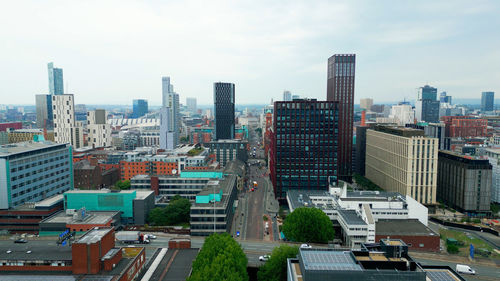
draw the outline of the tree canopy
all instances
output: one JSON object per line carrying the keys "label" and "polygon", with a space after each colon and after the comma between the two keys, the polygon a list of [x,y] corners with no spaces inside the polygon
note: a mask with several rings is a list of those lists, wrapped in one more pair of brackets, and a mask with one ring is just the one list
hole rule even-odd
{"label": "tree canopy", "polygon": [[157,207],[151,210],[148,216],[148,222],[153,225],[159,225],[163,226],[168,225],[173,225],[183,223],[188,223],[190,219],[190,208],[191,204],[188,199],[183,198],[177,195],[170,200],[169,204],[165,207]]}
{"label": "tree canopy", "polygon": [[284,244],[279,247],[277,247],[272,251],[270,259],[262,266],[258,269],[257,278],[260,281],[287,281],[287,258],[295,258],[298,253],[298,247]]}
{"label": "tree canopy", "polygon": [[297,242],[307,242],[326,243],[334,238],[334,231],[332,222],[326,214],[321,210],[316,208],[302,207],[296,209],[290,214],[285,219],[282,230],[286,238],[289,240]]}
{"label": "tree canopy", "polygon": [[127,190],[131,188],[131,184],[130,180],[126,180],[122,181],[118,181],[115,183],[115,187],[119,188],[121,190]]}
{"label": "tree canopy", "polygon": [[245,281],[248,280],[247,268],[247,259],[240,245],[227,233],[221,234],[213,234],[206,238],[203,246],[193,263],[191,276],[186,280],[191,281],[212,281],[241,280]]}

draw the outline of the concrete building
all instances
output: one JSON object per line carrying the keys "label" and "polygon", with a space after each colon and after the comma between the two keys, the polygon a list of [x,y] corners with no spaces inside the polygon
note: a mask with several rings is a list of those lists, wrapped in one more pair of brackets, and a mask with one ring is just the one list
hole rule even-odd
{"label": "concrete building", "polygon": [[168,107],[162,107],[160,110],[160,143],[159,147],[162,149],[168,150],[172,150],[175,148],[174,141],[174,134],[170,129],[170,119],[171,117],[170,112],[170,108]]}
{"label": "concrete building", "polygon": [[445,148],[446,137],[445,134],[445,124],[443,123],[427,123],[423,122],[425,123],[410,124],[406,124],[405,127],[407,127],[424,131],[425,136],[432,138],[436,138],[439,140],[438,143],[438,147],[440,150]]}
{"label": "concrete building", "polygon": [[434,138],[425,137],[423,131],[409,128],[377,126],[367,131],[366,152],[366,177],[379,186],[388,191],[398,192],[404,195],[409,195],[419,202],[425,205],[429,205],[436,204],[436,194],[438,161],[438,139]]}
{"label": "concrete building", "polygon": [[63,69],[59,68],[54,68],[53,64],[51,61],[48,65],[49,91],[50,95],[63,95],[64,93],[63,73]]}
{"label": "concrete building", "polygon": [[187,110],[193,114],[197,112],[197,99],[193,97],[188,97],[187,99],[186,97],[186,102]]}
{"label": "concrete building", "polygon": [[65,209],[77,209],[84,208],[91,211],[121,211],[121,217],[124,223],[131,223],[141,225],[146,223],[147,217],[150,210],[154,208],[154,192],[147,190],[123,190],[119,192],[115,192],[107,189],[103,189],[99,190],[77,190],[69,191],[64,193]]}
{"label": "concrete building", "polygon": [[41,95],[36,95],[35,99],[36,103],[36,122],[37,128],[43,128],[46,126],[50,128],[52,128],[53,113],[52,112],[52,96],[50,95],[40,94]]}
{"label": "concrete building", "polygon": [[230,139],[235,139],[235,85],[232,83],[215,82],[214,85],[214,104],[215,126],[215,140]]}
{"label": "concrete building", "polygon": [[111,227],[117,229],[122,225],[121,220],[121,211],[89,211],[84,208],[79,209],[69,209],[61,211],[52,216],[45,219],[40,222],[40,227],[39,236],[51,236],[58,235],[67,230],[80,234],[95,228],[109,228]]}
{"label": "concrete building", "polygon": [[432,87],[428,85],[424,85],[426,86],[419,88],[418,98],[415,104],[415,114],[417,121],[422,122],[426,122],[439,123],[439,117],[440,101],[436,100],[437,96],[437,89]]}
{"label": "concrete building", "polygon": [[485,151],[490,163],[492,166],[492,177],[491,198],[491,202],[500,203],[500,149],[498,148],[487,148]]}
{"label": "concrete building", "polygon": [[93,148],[102,147],[108,147],[112,146],[112,131],[111,126],[107,122],[107,115],[105,109],[98,109],[91,111],[87,112],[87,118],[88,140],[88,146]]}
{"label": "concrete building", "polygon": [[133,102],[133,109],[132,118],[138,118],[142,117],[148,113],[148,101],[144,99],[134,99]]}
{"label": "concrete building", "polygon": [[223,168],[229,161],[238,160],[245,162],[249,159],[248,158],[247,149],[248,141],[240,140],[235,140],[224,139],[222,140],[213,141],[209,142],[210,153],[215,154],[216,156],[216,160]]}
{"label": "concrete building", "polygon": [[337,54],[332,56],[328,59],[327,86],[327,101],[338,101],[338,156],[338,179],[350,181],[352,172],[352,158],[354,106],[355,70],[355,62],[356,58],[355,54]]}
{"label": "concrete building", "polygon": [[440,103],[446,103],[450,105],[451,105],[452,101],[452,96],[448,96],[446,91],[440,93]]}
{"label": "concrete building", "polygon": [[53,115],[54,131],[54,138],[56,143],[69,143],[75,148],[79,148],[84,146],[83,139],[83,127],[77,122],[75,122],[74,105],[74,96],[71,94],[63,94],[59,95],[53,95],[52,98]]}
{"label": "concrete building", "polygon": [[376,236],[375,241],[378,242],[389,237],[392,239],[398,239],[404,241],[408,246],[409,250],[423,251],[440,252],[440,235],[429,228],[429,227],[423,224],[418,219],[379,219],[376,223]]}
{"label": "concrete building", "polygon": [[170,77],[162,77],[162,98],[163,100],[162,107],[168,107],[170,116],[169,121],[169,131],[173,133],[173,145],[175,149],[179,143],[179,132],[181,125],[180,115],[179,98],[178,94],[174,92],[174,88],[170,81]]}
{"label": "concrete building", "polygon": [[283,101],[292,101],[292,93],[289,91],[285,90],[283,93]]}
{"label": "concrete building", "polygon": [[447,266],[424,266],[412,259],[408,254],[408,246],[403,241],[396,239],[384,239],[376,244],[364,244],[360,250],[337,249],[299,249],[299,253],[296,258],[291,258],[287,259],[287,281],[340,280],[401,280],[424,281],[437,281],[450,280],[465,281],[462,277],[451,268]]}
{"label": "concrete building", "polygon": [[369,98],[364,98],[360,99],[360,108],[366,110],[370,110],[373,105],[373,99]]}
{"label": "concrete building", "polygon": [[37,202],[54,195],[64,192],[73,188],[73,180],[72,157],[71,148],[65,144],[57,144],[49,142],[30,142],[26,143],[19,143],[0,146],[0,209],[4,209],[13,208],[29,202]]}
{"label": "concrete building", "polygon": [[8,141],[8,143],[14,143],[34,141],[45,140],[50,141],[54,141],[54,132],[50,131],[46,133],[46,139],[44,136],[44,131],[41,129],[23,129],[11,130],[9,129],[7,133]]}
{"label": "concrete building", "polygon": [[235,210],[235,201],[237,198],[237,176],[230,174],[219,180],[213,180],[209,181],[204,189],[196,195],[195,203],[191,205],[190,217],[191,236],[207,236],[215,232],[218,233],[230,232]]}
{"label": "concrete building", "polygon": [[482,92],[481,103],[481,111],[485,112],[494,110],[494,92],[488,91],[490,92]]}
{"label": "concrete building", "polygon": [[391,109],[391,113],[388,118],[394,118],[399,126],[404,126],[407,124],[413,124],[415,120],[415,111],[411,105],[401,104],[403,105],[393,105]]}
{"label": "concrete building", "polygon": [[492,166],[486,158],[461,155],[446,151],[439,151],[438,171],[437,192],[437,199],[442,201],[446,204],[462,212],[476,214],[490,214],[490,209],[492,178]]}

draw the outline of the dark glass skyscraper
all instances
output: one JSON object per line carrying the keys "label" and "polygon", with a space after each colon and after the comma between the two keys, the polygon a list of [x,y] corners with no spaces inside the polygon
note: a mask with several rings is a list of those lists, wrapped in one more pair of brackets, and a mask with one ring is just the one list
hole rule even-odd
{"label": "dark glass skyscraper", "polygon": [[133,100],[133,112],[132,117],[134,118],[138,118],[143,116],[147,114],[148,112],[148,104],[147,100],[143,99],[135,99],[137,100]]}
{"label": "dark glass skyscraper", "polygon": [[49,88],[49,90],[50,95],[63,95],[64,93],[63,74],[63,70],[60,68],[54,68],[52,63],[51,61],[48,65]]}
{"label": "dark glass skyscraper", "polygon": [[353,132],[354,93],[355,79],[355,54],[338,54],[328,58],[327,101],[339,101],[338,139],[339,179],[350,181],[352,171],[352,154]]}
{"label": "dark glass skyscraper", "polygon": [[235,135],[235,85],[232,83],[215,82],[214,85],[214,105],[215,127],[215,140],[226,139],[234,139]]}
{"label": "dark glass skyscraper", "polygon": [[332,183],[337,183],[338,169],[338,159],[339,111],[339,102],[308,100],[295,100],[287,102],[274,102],[274,108],[273,133],[270,150],[270,161],[271,179],[274,187],[275,195],[278,200],[285,200],[287,191],[291,189],[310,190],[328,190],[329,178]]}
{"label": "dark glass skyscraper", "polygon": [[418,96],[417,100],[415,104],[415,109],[416,117],[417,121],[421,122],[438,123],[439,121],[439,117],[440,101],[437,100],[437,88],[432,87],[428,85],[419,88]]}
{"label": "dark glass skyscraper", "polygon": [[482,92],[481,105],[481,111],[493,111],[494,109],[494,92]]}

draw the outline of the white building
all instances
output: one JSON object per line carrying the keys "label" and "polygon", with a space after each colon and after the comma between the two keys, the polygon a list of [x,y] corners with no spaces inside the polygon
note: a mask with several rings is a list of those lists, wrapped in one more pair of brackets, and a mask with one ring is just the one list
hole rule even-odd
{"label": "white building", "polygon": [[168,150],[172,150],[175,148],[174,143],[174,135],[172,131],[171,133],[170,126],[171,125],[170,120],[171,116],[169,107],[162,107],[160,111],[160,148],[163,149]]}
{"label": "white building", "polygon": [[84,145],[83,138],[83,125],[79,122],[75,122],[74,105],[74,96],[71,94],[65,94],[61,95],[53,95],[52,98],[53,115],[54,129],[54,138],[56,143],[69,143],[75,148],[79,148]]}
{"label": "white building", "polygon": [[393,105],[391,109],[391,112],[389,116],[390,118],[394,118],[399,126],[404,126],[407,124],[413,124],[415,119],[415,111],[411,105],[401,104],[403,105]]}
{"label": "white building", "polygon": [[91,111],[87,112],[87,118],[88,140],[88,146],[95,148],[98,147],[107,147],[112,146],[112,131],[111,126],[107,122],[107,115],[105,109],[98,109]]}
{"label": "white building", "polygon": [[170,108],[169,115],[170,113],[169,124],[169,131],[173,133],[173,144],[175,148],[179,143],[179,135],[181,123],[180,116],[179,99],[179,95],[174,92],[173,84],[170,84],[170,77],[162,77],[162,101],[163,99],[162,107],[166,107]]}

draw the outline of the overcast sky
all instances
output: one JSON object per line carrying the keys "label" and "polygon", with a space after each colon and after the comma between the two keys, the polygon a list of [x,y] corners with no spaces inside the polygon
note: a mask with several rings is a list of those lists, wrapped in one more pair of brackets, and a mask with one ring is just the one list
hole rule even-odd
{"label": "overcast sky", "polygon": [[134,1],[130,0],[108,1],[1,1],[0,18],[1,104],[35,104],[35,94],[48,93],[47,63],[53,61],[56,67],[63,67],[65,89],[74,94],[76,103],[95,104],[131,104],[134,98],[148,99],[151,105],[161,105],[161,76],[169,76],[183,104],[186,97],[196,97],[199,104],[213,104],[213,81],[232,82],[236,84],[236,103],[269,103],[271,98],[280,99],[285,88],[295,94],[322,99],[326,98],[327,58],[336,53],[353,53],[357,54],[355,102],[364,97],[373,97],[377,103],[416,98],[416,88],[427,83],[457,98],[478,98],[483,90],[500,91],[500,1],[401,1],[294,1],[259,1]]}

